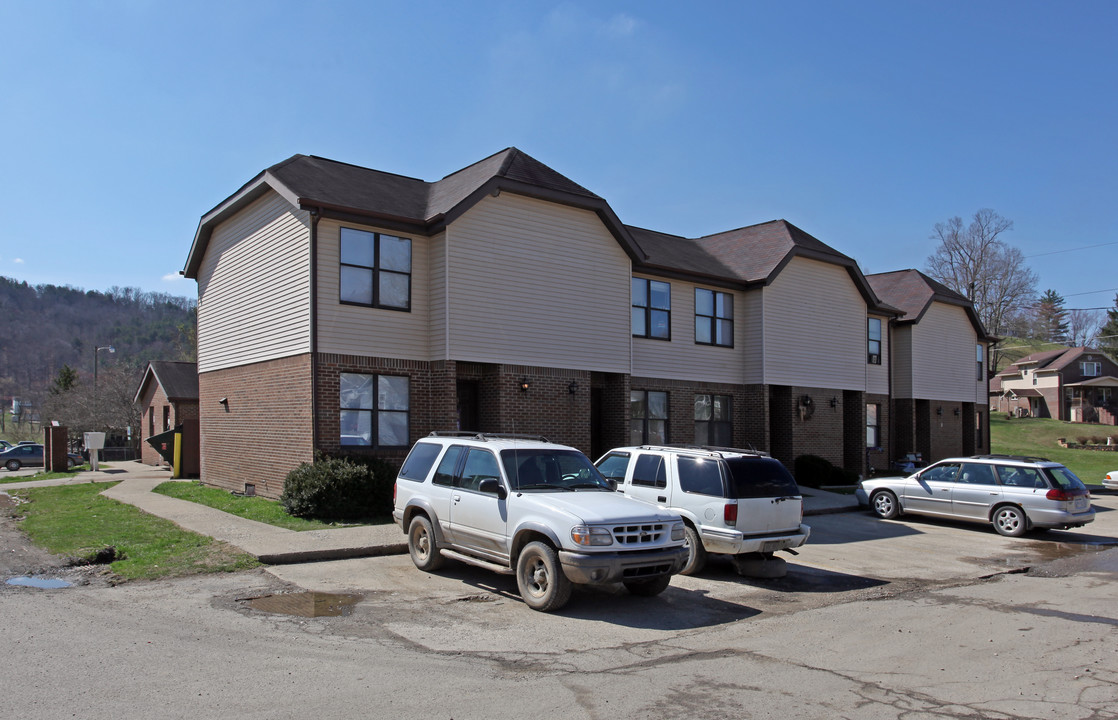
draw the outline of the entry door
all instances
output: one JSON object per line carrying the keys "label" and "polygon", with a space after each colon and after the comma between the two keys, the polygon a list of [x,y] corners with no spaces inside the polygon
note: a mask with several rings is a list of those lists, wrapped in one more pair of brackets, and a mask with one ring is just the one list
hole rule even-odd
{"label": "entry door", "polygon": [[457,405],[457,430],[466,431],[480,431],[479,408],[479,386],[477,381],[467,380],[461,380],[456,383]]}

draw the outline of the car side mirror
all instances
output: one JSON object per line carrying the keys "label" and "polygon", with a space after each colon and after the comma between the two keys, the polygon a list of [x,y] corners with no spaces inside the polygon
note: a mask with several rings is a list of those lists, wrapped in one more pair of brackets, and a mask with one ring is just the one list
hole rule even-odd
{"label": "car side mirror", "polygon": [[505,499],[507,496],[507,491],[497,478],[490,477],[481,480],[478,487],[479,491],[483,493],[495,495],[500,499]]}
{"label": "car side mirror", "polygon": [[606,480],[611,491],[618,491],[618,483],[617,479],[609,476]]}

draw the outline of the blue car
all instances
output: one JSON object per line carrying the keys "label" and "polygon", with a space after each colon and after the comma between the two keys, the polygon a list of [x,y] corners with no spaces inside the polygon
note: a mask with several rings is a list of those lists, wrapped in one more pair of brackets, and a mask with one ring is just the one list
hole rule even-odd
{"label": "blue car", "polygon": [[[44,445],[32,443],[22,443],[13,447],[8,448],[0,452],[0,465],[11,471],[15,471],[23,467],[44,467]],[[86,462],[81,456],[73,453],[67,453],[67,469],[71,469]]]}

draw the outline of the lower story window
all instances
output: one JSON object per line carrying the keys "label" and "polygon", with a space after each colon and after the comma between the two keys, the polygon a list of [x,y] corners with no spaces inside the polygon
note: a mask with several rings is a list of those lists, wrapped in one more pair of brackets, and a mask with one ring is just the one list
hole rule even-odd
{"label": "lower story window", "polygon": [[695,398],[694,414],[695,426],[695,442],[700,445],[709,445],[727,447],[732,446],[732,428],[731,395],[697,394]]}
{"label": "lower story window", "polygon": [[341,373],[339,377],[340,395],[340,445],[345,446],[390,447],[407,447],[409,437],[409,378],[398,376]]}
{"label": "lower story window", "polygon": [[866,411],[867,445],[868,448],[881,448],[879,420],[880,408],[880,404],[867,404]]}
{"label": "lower story window", "polygon": [[668,432],[668,392],[656,391],[631,391],[630,412],[631,423],[630,434],[630,442],[635,445],[648,444],[663,444],[667,442]]}

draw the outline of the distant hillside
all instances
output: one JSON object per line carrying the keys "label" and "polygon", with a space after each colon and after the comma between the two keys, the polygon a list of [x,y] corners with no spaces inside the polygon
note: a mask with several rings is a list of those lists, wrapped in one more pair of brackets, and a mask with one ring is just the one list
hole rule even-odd
{"label": "distant hillside", "polygon": [[142,292],[138,289],[113,287],[106,291],[88,291],[67,286],[33,285],[0,276],[0,324],[4,328],[0,340],[0,402],[11,396],[39,397],[65,364],[77,370],[79,377],[91,380],[94,373],[94,353],[97,346],[114,346],[116,353],[101,350],[99,361],[101,367],[124,365],[141,370],[149,360],[195,360],[194,333],[196,313],[194,300],[161,293]]}

